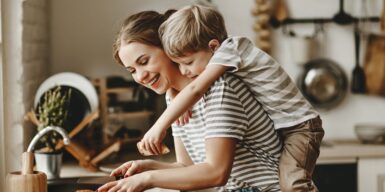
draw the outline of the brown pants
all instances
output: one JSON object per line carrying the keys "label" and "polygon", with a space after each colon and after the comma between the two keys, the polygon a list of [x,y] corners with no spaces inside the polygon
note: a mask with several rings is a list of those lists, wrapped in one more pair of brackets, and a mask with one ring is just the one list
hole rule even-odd
{"label": "brown pants", "polygon": [[320,147],[321,141],[324,135],[324,131],[322,127],[322,123],[321,118],[317,117],[292,127],[279,129],[278,132],[282,139],[283,143],[283,149],[279,164],[280,184],[282,192],[308,192],[319,191],[312,180],[312,176],[315,165],[320,152]]}

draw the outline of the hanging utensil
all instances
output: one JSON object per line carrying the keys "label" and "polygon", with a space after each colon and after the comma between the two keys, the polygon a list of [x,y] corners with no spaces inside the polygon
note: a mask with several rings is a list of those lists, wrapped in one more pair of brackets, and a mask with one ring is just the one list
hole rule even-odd
{"label": "hanging utensil", "polygon": [[366,52],[364,70],[365,70],[366,80],[367,93],[369,94],[380,95],[385,96],[385,39],[385,35],[377,34],[369,34],[368,42],[368,46]]}
{"label": "hanging utensil", "polygon": [[279,27],[279,26],[283,21],[289,17],[289,16],[286,4],[285,4],[284,0],[277,0],[274,7],[274,11],[273,14],[270,19],[270,24],[274,27]]}
{"label": "hanging utensil", "polygon": [[354,19],[351,15],[346,13],[344,10],[344,0],[340,0],[340,9],[338,13],[334,15],[333,20],[335,22],[338,24],[343,25],[351,24],[354,20]]}
{"label": "hanging utensil", "polygon": [[[367,93],[370,94],[385,96],[385,38],[385,27],[383,27],[380,33],[371,33],[368,38],[368,43],[366,51],[364,68],[366,77],[366,81]],[[380,21],[385,22],[385,17],[384,13]],[[383,14],[385,11],[385,1],[384,5]]]}
{"label": "hanging utensil", "polygon": [[366,82],[365,73],[363,69],[361,67],[359,63],[360,47],[360,33],[356,25],[354,32],[355,50],[355,66],[353,70],[352,78],[351,91],[354,93],[365,93],[366,91]]}
{"label": "hanging utensil", "polygon": [[324,58],[320,58],[311,60],[304,65],[304,69],[303,73],[299,76],[299,88],[303,94],[313,106],[317,108],[330,109],[336,106],[343,101],[346,95],[347,87],[347,79],[346,75],[340,66],[335,62],[329,59]]}
{"label": "hanging utensil", "polygon": [[[335,107],[342,102],[346,95],[347,90],[348,86],[346,73],[343,70],[337,63],[332,60],[325,58],[318,58],[310,60],[304,64],[304,69],[298,79],[298,86],[303,94],[312,105],[317,108],[330,109]],[[316,39],[320,42],[325,43],[325,33],[322,24],[317,24],[317,29],[315,35],[317,35]],[[318,46],[318,51],[322,57],[325,52],[325,44]]]}

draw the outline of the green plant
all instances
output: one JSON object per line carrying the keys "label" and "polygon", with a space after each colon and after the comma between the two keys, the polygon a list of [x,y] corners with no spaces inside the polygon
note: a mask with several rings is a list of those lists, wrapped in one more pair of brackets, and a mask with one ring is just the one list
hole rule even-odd
{"label": "green plant", "polygon": [[[56,86],[46,92],[45,92],[43,96],[42,103],[38,105],[37,114],[37,118],[40,123],[37,128],[39,132],[47,126],[55,126],[64,127],[65,120],[67,119],[68,108],[71,95],[71,89],[66,90],[62,90],[61,86]],[[61,138],[56,132],[50,132],[43,136],[40,141],[44,146],[48,148],[48,152],[55,152],[55,147],[57,143]]]}

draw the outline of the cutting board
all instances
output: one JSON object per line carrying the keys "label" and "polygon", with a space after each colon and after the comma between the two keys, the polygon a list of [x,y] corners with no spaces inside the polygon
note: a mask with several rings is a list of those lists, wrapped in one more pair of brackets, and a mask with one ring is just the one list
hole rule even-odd
{"label": "cutting board", "polygon": [[100,185],[104,185],[106,183],[113,181],[117,180],[116,179],[115,177],[105,176],[99,176],[97,177],[82,177],[78,179],[77,183],[79,184]]}
{"label": "cutting board", "polygon": [[364,68],[366,79],[366,85],[368,94],[371,94],[385,96],[385,34],[370,34],[368,40],[364,64]]}

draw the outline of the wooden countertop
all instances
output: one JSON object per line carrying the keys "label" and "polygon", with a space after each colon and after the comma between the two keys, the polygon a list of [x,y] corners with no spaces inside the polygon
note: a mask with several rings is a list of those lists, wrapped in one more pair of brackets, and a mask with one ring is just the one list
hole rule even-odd
{"label": "wooden countertop", "polygon": [[357,140],[325,140],[321,146],[320,155],[318,159],[317,164],[341,163],[352,163],[357,162],[358,158],[385,158],[385,144],[364,144]]}

